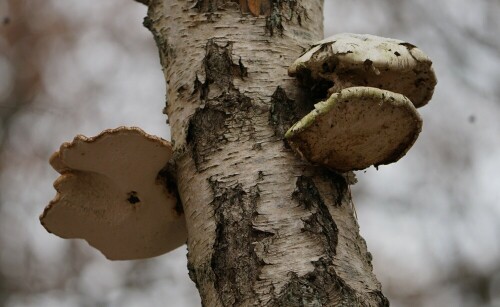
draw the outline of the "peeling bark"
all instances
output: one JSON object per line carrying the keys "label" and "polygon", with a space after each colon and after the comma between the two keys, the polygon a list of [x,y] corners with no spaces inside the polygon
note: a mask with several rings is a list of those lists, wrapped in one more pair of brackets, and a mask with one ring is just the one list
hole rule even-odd
{"label": "peeling bark", "polygon": [[283,140],[283,132],[314,105],[287,74],[287,68],[312,42],[322,38],[322,0],[151,0],[145,24],[155,36],[168,88],[168,104],[165,109],[169,118],[176,157],[177,184],[188,226],[188,266],[191,279],[197,284],[204,306],[387,306],[388,302],[380,291],[380,285],[372,273],[371,260],[354,215],[349,189],[344,177],[306,163],[292,153]]}

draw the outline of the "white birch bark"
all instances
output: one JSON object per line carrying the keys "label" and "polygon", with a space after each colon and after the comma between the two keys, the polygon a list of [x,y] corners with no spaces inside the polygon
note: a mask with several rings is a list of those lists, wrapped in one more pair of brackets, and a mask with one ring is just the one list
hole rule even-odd
{"label": "white birch bark", "polygon": [[[348,185],[342,176],[303,161],[293,153],[283,140],[285,130],[314,106],[312,101],[287,74],[287,68],[310,44],[323,36],[323,0],[262,0],[258,1],[188,0],[152,0],[145,23],[155,36],[168,88],[167,110],[175,152],[178,186],[187,221],[190,276],[199,289],[204,306],[389,306],[381,291],[381,287],[372,272],[371,257],[362,238],[354,214]],[[254,12],[260,3],[260,16],[249,15],[248,7]]]}

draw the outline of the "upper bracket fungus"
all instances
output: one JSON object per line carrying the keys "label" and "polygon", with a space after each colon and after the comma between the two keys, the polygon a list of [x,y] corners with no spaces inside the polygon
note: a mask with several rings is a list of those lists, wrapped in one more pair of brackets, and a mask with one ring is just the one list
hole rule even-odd
{"label": "upper bracket fungus", "polygon": [[417,139],[422,127],[422,120],[415,108],[427,104],[431,98],[437,81],[429,58],[419,49],[413,45],[402,41],[374,36],[345,33],[330,37],[315,44],[289,67],[289,76],[296,76],[300,84],[326,100],[316,103],[314,110],[288,130],[285,136],[292,148],[309,161],[323,165],[340,172],[364,169],[372,165],[376,166],[395,162],[404,156]]}
{"label": "upper bracket fungus", "polygon": [[120,127],[112,130],[106,130],[97,136],[89,138],[79,135],[71,142],[62,144],[59,151],[53,154],[50,160],[52,167],[62,175],[53,184],[58,193],[45,209],[40,218],[42,225],[50,232],[64,238],[83,238],[92,246],[101,251],[108,259],[115,260],[137,259],[157,256],[174,249],[185,243],[187,236],[184,215],[176,209],[178,200],[173,186],[168,186],[168,180],[160,173],[172,156],[171,144],[160,138],[147,134],[139,128]]}
{"label": "upper bracket fungus", "polygon": [[313,90],[328,90],[329,95],[348,87],[359,86],[375,87],[402,94],[411,100],[417,108],[427,104],[431,98],[437,81],[432,66],[431,60],[419,49],[413,45],[403,41],[364,34],[343,33],[335,35],[318,42],[291,65],[288,71],[290,76],[296,76],[302,85]]}

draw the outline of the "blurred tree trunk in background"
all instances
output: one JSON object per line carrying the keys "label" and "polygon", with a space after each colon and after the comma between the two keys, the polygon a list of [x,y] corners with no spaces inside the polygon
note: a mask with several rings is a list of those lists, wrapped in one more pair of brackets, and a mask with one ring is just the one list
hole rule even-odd
{"label": "blurred tree trunk in background", "polygon": [[[56,29],[50,25],[44,25],[35,30],[30,25],[28,16],[29,11],[22,2],[12,2],[10,5],[10,16],[0,16],[0,52],[0,61],[4,56],[9,59],[10,66],[14,67],[12,75],[7,77],[1,76],[0,94],[3,94],[3,86],[11,87],[10,91],[7,90],[8,95],[0,95],[0,153],[3,152],[4,147],[11,123],[12,119],[19,113],[28,108],[32,105],[35,95],[43,86],[41,81],[42,67],[42,63],[39,59],[44,52],[38,48],[26,48],[27,45],[36,46],[45,36],[54,33],[64,35],[64,27]],[[16,22],[11,25],[13,18]]]}
{"label": "blurred tree trunk in background", "polygon": [[189,232],[188,257],[190,277],[197,284],[204,306],[387,306],[388,302],[381,292],[381,287],[372,272],[371,257],[360,235],[351,200],[349,187],[344,177],[301,161],[283,141],[284,132],[305,113],[313,108],[312,104],[287,74],[287,67],[313,42],[323,38],[323,0],[154,0],[149,3],[149,9],[145,24],[153,33],[158,47],[168,89],[167,113],[175,149],[179,192],[183,203]]}

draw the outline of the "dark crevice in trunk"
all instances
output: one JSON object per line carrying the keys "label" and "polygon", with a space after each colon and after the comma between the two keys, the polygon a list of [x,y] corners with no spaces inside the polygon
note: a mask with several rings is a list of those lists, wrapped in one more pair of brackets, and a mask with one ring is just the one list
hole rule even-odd
{"label": "dark crevice in trunk", "polygon": [[183,208],[177,185],[177,179],[175,161],[172,159],[159,173],[156,179],[157,183],[158,182],[162,185],[172,194],[176,195],[176,203],[175,210],[179,215],[184,214]]}
{"label": "dark crevice in trunk", "polygon": [[306,209],[311,212],[310,216],[303,220],[304,224],[304,230],[313,233],[318,236],[323,243],[325,252],[329,255],[335,255],[338,241],[338,230],[336,224],[328,210],[315,184],[311,178],[303,176],[300,176],[297,180],[296,185],[296,189],[291,197],[298,202],[302,206]]}
{"label": "dark crevice in trunk", "polygon": [[224,135],[227,130],[226,124],[225,123],[228,116],[225,111],[211,107],[197,110],[193,117],[190,120],[187,136],[187,142],[191,147],[193,156],[197,170],[199,170],[201,162],[202,164],[206,158],[217,151],[219,147],[224,145],[228,142]]}
{"label": "dark crevice in trunk", "polygon": [[191,145],[192,153],[198,171],[200,171],[200,165],[213,154],[217,152],[220,148],[228,143],[225,135],[239,128],[243,129],[251,118],[250,110],[252,103],[250,98],[240,93],[234,86],[233,82],[234,78],[244,79],[247,75],[247,69],[240,59],[236,65],[232,60],[232,46],[229,42],[224,46],[220,46],[211,38],[206,44],[206,54],[203,62],[205,74],[205,83],[196,78],[194,94],[198,93],[203,106],[197,109],[195,113],[191,118],[188,127],[187,144]]}
{"label": "dark crevice in trunk", "polygon": [[[297,122],[310,111],[311,106],[297,100],[289,99],[284,89],[278,86],[277,88],[271,97],[270,122],[274,129],[276,138],[284,139],[285,134],[290,127]],[[285,143],[287,149],[289,146]]]}
{"label": "dark crevice in trunk", "polygon": [[214,213],[217,227],[214,248],[214,253],[211,260],[211,265],[215,279],[215,286],[219,294],[224,298],[220,300],[227,306],[237,306],[254,295],[253,286],[258,277],[262,263],[254,252],[254,244],[259,241],[272,235],[272,234],[256,230],[252,227],[252,222],[260,196],[258,184],[246,191],[239,185],[232,187],[226,187],[217,181],[211,180],[210,182],[215,198],[210,205],[214,207]]}

